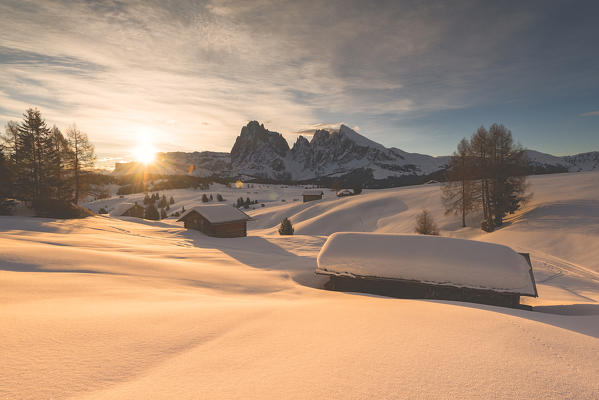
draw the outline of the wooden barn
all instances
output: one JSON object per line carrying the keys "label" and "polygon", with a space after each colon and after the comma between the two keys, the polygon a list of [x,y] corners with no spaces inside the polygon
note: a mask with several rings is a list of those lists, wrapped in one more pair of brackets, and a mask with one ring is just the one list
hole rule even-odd
{"label": "wooden barn", "polygon": [[304,203],[310,201],[321,200],[324,194],[322,190],[307,190],[302,193],[303,201]]}
{"label": "wooden barn", "polygon": [[247,221],[251,218],[246,214],[233,206],[222,204],[216,204],[212,205],[202,205],[194,207],[186,211],[178,220],[184,222],[185,228],[198,230],[209,236],[225,238],[236,237],[243,237],[247,236]]}
{"label": "wooden barn", "polygon": [[136,203],[119,203],[110,213],[111,216],[127,216],[131,217],[144,218],[145,213],[145,209],[141,206]]}
{"label": "wooden barn", "polygon": [[318,256],[317,274],[328,275],[330,279],[325,285],[326,289],[351,292],[362,292],[401,298],[454,300],[516,308],[531,308],[520,304],[520,296],[538,297],[537,291],[529,255],[525,253],[516,253],[511,248],[497,244],[434,236],[355,233],[337,233],[330,236]]}

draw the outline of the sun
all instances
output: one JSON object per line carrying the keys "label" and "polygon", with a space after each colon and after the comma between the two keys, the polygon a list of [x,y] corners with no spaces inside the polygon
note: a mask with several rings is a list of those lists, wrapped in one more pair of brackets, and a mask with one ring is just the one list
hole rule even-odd
{"label": "sun", "polygon": [[133,149],[132,153],[136,161],[140,163],[146,164],[150,164],[155,160],[156,152],[155,148],[150,144],[145,144],[137,147]]}

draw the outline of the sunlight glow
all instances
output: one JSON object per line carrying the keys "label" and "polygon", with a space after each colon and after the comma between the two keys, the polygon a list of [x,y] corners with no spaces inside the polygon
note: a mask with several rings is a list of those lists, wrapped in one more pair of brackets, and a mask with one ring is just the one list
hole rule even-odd
{"label": "sunlight glow", "polygon": [[155,148],[150,144],[143,144],[133,149],[132,153],[136,161],[145,164],[150,164],[155,160],[156,152]]}

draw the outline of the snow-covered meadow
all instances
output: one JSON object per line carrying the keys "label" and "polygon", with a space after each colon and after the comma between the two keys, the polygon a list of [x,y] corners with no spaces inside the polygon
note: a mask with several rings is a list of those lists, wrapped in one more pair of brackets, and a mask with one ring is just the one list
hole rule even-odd
{"label": "snow-covered meadow", "polygon": [[[185,230],[175,217],[155,222],[107,215],[64,221],[28,217],[0,217],[0,399],[70,398],[97,399],[148,398],[514,398],[597,399],[599,390],[599,172],[531,176],[532,201],[502,228],[488,235],[475,228],[461,228],[458,217],[443,214],[438,184],[368,191],[358,196],[338,198],[326,188],[324,200],[301,203],[302,187],[255,185],[251,188],[228,188],[216,185],[207,191],[177,190],[159,192],[175,199],[171,212],[199,204],[202,194],[222,194],[230,205],[240,196],[260,202],[249,213],[248,238],[220,239]],[[340,231],[412,233],[416,216],[424,207],[430,210],[444,235],[503,244],[531,255],[539,297],[522,299],[535,307],[533,312],[459,302],[397,299],[321,290],[326,278],[314,274],[318,252],[329,234]],[[123,202],[143,201],[141,194],[88,202],[91,209],[112,208]],[[290,217],[296,235],[284,237],[276,233],[282,217]]]}

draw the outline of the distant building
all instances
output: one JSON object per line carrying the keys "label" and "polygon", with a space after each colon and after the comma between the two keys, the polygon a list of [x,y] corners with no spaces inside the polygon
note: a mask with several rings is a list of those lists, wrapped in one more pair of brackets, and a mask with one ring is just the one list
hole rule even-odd
{"label": "distant building", "polygon": [[355,194],[353,189],[341,189],[336,192],[337,197],[351,196]]}
{"label": "distant building", "polygon": [[144,207],[141,206],[136,203],[120,203],[110,212],[110,216],[127,216],[131,217],[144,218],[145,211]]}
{"label": "distant building", "polygon": [[209,236],[226,238],[227,237],[243,237],[247,236],[247,221],[251,218],[246,214],[233,206],[222,204],[215,204],[211,205],[204,205],[196,206],[186,211],[178,220],[184,222],[185,228],[198,230]]}
{"label": "distant building", "polygon": [[321,190],[307,190],[302,193],[304,203],[307,202],[322,199],[323,195],[323,191]]}

